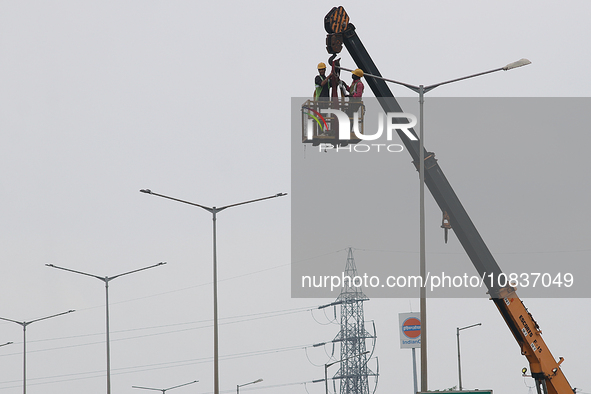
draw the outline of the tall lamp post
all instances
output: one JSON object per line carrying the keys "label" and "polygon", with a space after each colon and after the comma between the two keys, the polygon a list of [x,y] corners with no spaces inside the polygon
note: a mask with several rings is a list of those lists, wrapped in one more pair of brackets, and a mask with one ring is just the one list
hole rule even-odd
{"label": "tall lamp post", "polygon": [[370,353],[370,351],[365,351],[365,352],[348,357],[331,363],[325,364],[325,394],[328,394],[328,376],[327,371],[329,367],[333,365],[353,358],[358,357],[365,354]]}
{"label": "tall lamp post", "polygon": [[463,388],[462,385],[461,372],[460,351],[460,331],[463,330],[471,328],[476,326],[480,326],[481,324],[482,323],[478,323],[472,325],[460,328],[458,326],[457,331],[457,341],[458,361],[458,369],[459,385],[459,389],[461,392]]}
{"label": "tall lamp post", "polygon": [[216,221],[217,213],[228,208],[251,203],[287,195],[287,193],[280,193],[270,196],[252,200],[237,203],[220,207],[209,207],[191,202],[152,192],[150,189],[141,189],[140,192],[157,196],[190,205],[199,207],[211,213],[212,214],[213,228],[213,301],[214,323],[214,394],[219,394],[219,371],[218,367],[219,363],[218,350],[218,321],[217,298],[217,253],[216,230]]}
{"label": "tall lamp post", "polygon": [[134,388],[150,390],[162,391],[163,394],[165,394],[166,391],[174,389],[180,387],[192,384],[198,382],[198,380],[197,380],[190,382],[164,389],[152,388],[137,386],[132,386],[132,388]]}
{"label": "tall lamp post", "polygon": [[141,271],[166,264],[165,262],[160,262],[160,263],[146,267],[130,271],[110,277],[108,276],[103,277],[96,275],[61,267],[50,264],[46,264],[46,266],[71,272],[87,276],[93,277],[102,281],[105,283],[106,301],[106,341],[107,363],[107,394],[111,394],[111,380],[110,345],[109,303],[109,282],[112,280],[122,276]]}
{"label": "tall lamp post", "polygon": [[[31,324],[39,321],[48,319],[70,313],[75,311],[73,309],[68,311],[57,314],[29,321],[25,321],[21,322],[5,318],[0,318],[0,320],[4,320],[6,321],[13,322],[22,326],[23,328],[23,394],[26,394],[26,327]],[[6,344],[13,343],[10,342]]]}
{"label": "tall lamp post", "polygon": [[240,385],[237,385],[236,391],[237,389],[237,394],[239,394],[239,388],[247,385],[254,384],[258,383],[263,381],[263,379],[261,378],[254,381]]}
{"label": "tall lamp post", "polygon": [[[499,71],[506,71],[530,64],[529,60],[524,58],[502,67],[434,84],[426,86],[422,85],[418,86],[370,74],[364,73],[365,77],[377,78],[389,82],[404,86],[419,94],[420,113],[419,150],[419,168],[420,190],[420,275],[425,281],[426,275],[425,236],[425,219],[424,196],[424,163],[425,159],[424,144],[424,130],[423,113],[424,95],[428,92],[440,86],[467,79]],[[421,286],[420,291],[420,309],[421,331],[421,391],[425,392],[428,391],[427,382],[427,330],[426,307],[426,286]],[[340,68],[347,71],[353,71],[349,69]]]}

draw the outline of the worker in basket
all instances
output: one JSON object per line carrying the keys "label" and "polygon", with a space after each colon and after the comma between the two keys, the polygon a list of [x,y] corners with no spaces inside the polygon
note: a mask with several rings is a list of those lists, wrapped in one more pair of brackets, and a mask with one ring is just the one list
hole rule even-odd
{"label": "worker in basket", "polygon": [[350,86],[343,82],[346,89],[347,97],[350,97],[349,101],[349,105],[348,114],[352,117],[355,112],[357,112],[362,103],[362,96],[364,88],[363,82],[361,80],[364,74],[362,70],[358,68],[352,72],[352,78],[353,80]]}
{"label": "worker in basket", "polygon": [[326,68],[326,63],[320,62],[317,67],[319,75],[315,76],[315,83],[314,100],[319,101],[328,101],[330,94],[329,95],[330,88],[330,80],[333,75],[332,71],[328,76],[325,76]]}

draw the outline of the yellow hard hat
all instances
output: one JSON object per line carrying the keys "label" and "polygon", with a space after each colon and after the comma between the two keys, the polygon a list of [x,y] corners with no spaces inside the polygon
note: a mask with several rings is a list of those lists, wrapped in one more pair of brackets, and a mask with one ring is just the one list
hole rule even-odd
{"label": "yellow hard hat", "polygon": [[325,63],[321,62],[319,63],[317,68],[320,69],[326,69],[326,67]]}
{"label": "yellow hard hat", "polygon": [[358,68],[359,69],[355,69],[352,73],[354,75],[358,76],[359,78],[363,77],[364,74],[362,70]]}

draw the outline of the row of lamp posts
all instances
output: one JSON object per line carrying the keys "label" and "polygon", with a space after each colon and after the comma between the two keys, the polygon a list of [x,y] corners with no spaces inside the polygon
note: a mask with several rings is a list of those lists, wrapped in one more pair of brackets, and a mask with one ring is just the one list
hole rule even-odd
{"label": "row of lamp posts", "polygon": [[[503,67],[435,84],[427,86],[421,85],[417,86],[365,73],[365,77],[380,79],[407,87],[419,94],[420,114],[419,147],[420,213],[420,274],[424,279],[426,275],[425,236],[424,189],[424,135],[423,112],[424,94],[442,85],[499,71],[506,71],[529,64],[530,60],[522,59]],[[285,196],[286,192],[262,198],[237,203],[220,207],[209,207],[153,192],[149,189],[142,189],[141,192],[199,207],[211,213],[213,224],[213,295],[214,317],[214,394],[219,394],[218,318],[217,301],[217,254],[216,227],[217,213],[228,208],[278,197]],[[108,285],[109,281],[121,276],[144,270],[165,264],[166,263],[157,264],[110,277],[102,277],[95,275],[49,264],[47,266],[97,278],[105,283],[106,293],[106,325],[107,331],[106,335],[107,357],[107,394],[111,394],[110,371],[109,307],[108,296]],[[421,287],[420,301],[421,327],[421,391],[427,391],[427,371],[426,298],[425,287]],[[4,318],[0,319],[16,323],[23,327],[23,393],[26,394],[26,327],[31,323],[74,312],[69,311],[26,322],[21,322]],[[458,340],[458,362],[460,387],[462,391],[459,346],[459,327],[457,332]],[[156,389],[164,392],[171,389],[196,382],[197,381],[165,389]],[[346,360],[346,359],[329,364],[325,364],[325,375],[328,366]],[[259,383],[263,379],[259,380],[245,384]],[[237,385],[237,393],[240,387],[244,385]],[[348,69],[342,68],[347,71],[353,71]],[[473,327],[469,326],[461,329]]]}
{"label": "row of lamp posts", "polygon": [[[280,193],[270,196],[252,200],[245,201],[221,207],[209,207],[171,197],[155,193],[148,189],[142,189],[141,192],[173,200],[202,208],[212,213],[213,227],[213,289],[214,319],[214,394],[219,394],[219,380],[218,365],[219,361],[218,350],[218,324],[217,301],[217,252],[216,225],[217,213],[228,208],[287,195],[286,193]],[[109,282],[119,277],[145,270],[166,264],[164,261],[160,263],[113,276],[108,276],[102,277],[97,275],[62,267],[56,266],[52,264],[46,264],[46,266],[87,276],[93,277],[102,281],[105,283],[106,302],[106,325],[107,381],[107,394],[111,394],[111,371],[110,348],[109,309]],[[23,322],[0,317],[1,320],[17,323],[23,327],[23,394],[26,394],[26,330],[27,326],[35,322],[52,318],[73,312],[74,310],[69,311],[45,317]],[[131,386],[136,388],[161,391],[165,394],[165,391],[198,382],[195,381],[164,389],[149,388],[136,386]],[[237,393],[240,387],[250,384],[259,383],[263,379],[258,380],[237,386]],[[1,345],[4,346],[13,343],[9,342]]]}

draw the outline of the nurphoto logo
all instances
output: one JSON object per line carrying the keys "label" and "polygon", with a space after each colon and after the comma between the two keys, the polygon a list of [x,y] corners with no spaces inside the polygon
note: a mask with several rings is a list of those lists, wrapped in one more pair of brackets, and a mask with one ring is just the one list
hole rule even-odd
{"label": "nurphoto logo", "polygon": [[[394,130],[400,130],[411,140],[416,141],[417,139],[410,129],[417,125],[417,119],[415,115],[408,113],[398,112],[378,113],[378,129],[376,133],[370,135],[361,133],[359,129],[359,112],[354,112],[352,126],[348,115],[344,112],[340,110],[328,108],[322,108],[319,112],[307,107],[310,112],[307,120],[306,131],[307,138],[311,140],[314,136],[314,120],[320,129],[327,130],[327,123],[325,117],[321,114],[331,114],[335,116],[338,122],[338,140],[350,140],[351,134],[363,141],[374,141],[380,138],[384,132],[384,121],[386,124],[386,137],[388,141],[392,140]],[[393,119],[404,119],[407,123],[393,123]]]}

